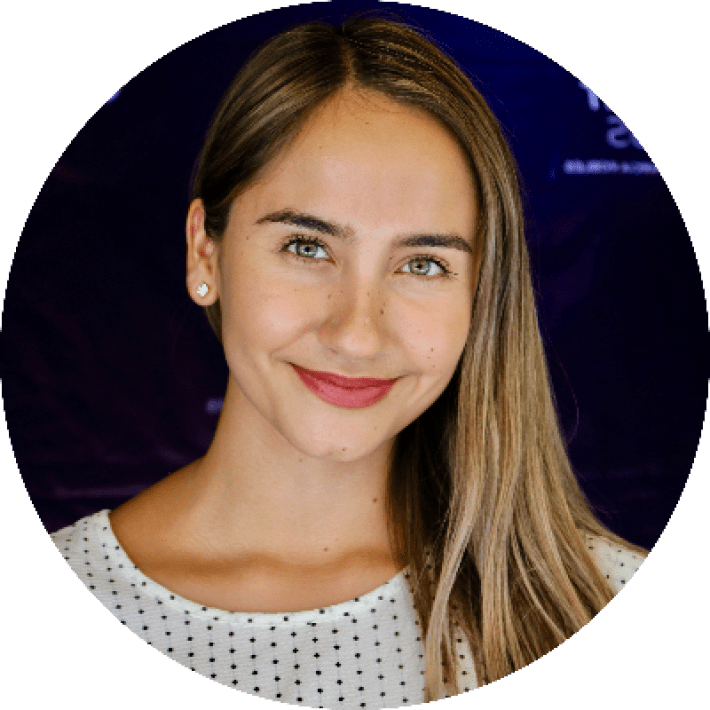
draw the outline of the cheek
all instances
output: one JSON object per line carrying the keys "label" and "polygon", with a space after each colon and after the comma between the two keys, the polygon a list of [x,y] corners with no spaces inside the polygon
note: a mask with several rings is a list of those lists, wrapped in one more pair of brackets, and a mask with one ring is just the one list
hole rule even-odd
{"label": "cheek", "polygon": [[245,350],[256,349],[272,351],[286,345],[309,327],[314,310],[307,296],[283,279],[272,278],[256,269],[243,269],[243,278],[227,280],[222,289],[221,302],[225,348]]}
{"label": "cheek", "polygon": [[414,320],[407,321],[403,328],[407,347],[415,364],[423,374],[450,377],[453,373],[466,343],[470,322],[470,307],[460,306],[459,307],[437,308]]}

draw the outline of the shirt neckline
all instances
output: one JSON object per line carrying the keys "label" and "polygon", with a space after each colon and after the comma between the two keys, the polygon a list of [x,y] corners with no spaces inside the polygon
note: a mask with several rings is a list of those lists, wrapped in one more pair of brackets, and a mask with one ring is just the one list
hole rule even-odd
{"label": "shirt neckline", "polygon": [[398,597],[411,594],[406,583],[408,576],[406,568],[382,585],[356,598],[333,605],[315,609],[281,613],[245,612],[236,612],[203,605],[188,599],[168,589],[146,575],[132,562],[114,534],[109,519],[109,509],[103,509],[87,519],[94,524],[96,533],[104,549],[110,550],[109,558],[131,580],[132,586],[142,589],[154,596],[157,602],[173,608],[187,615],[255,627],[268,626],[310,624],[308,625],[343,617],[353,617],[363,613],[372,611],[384,601],[394,601]]}

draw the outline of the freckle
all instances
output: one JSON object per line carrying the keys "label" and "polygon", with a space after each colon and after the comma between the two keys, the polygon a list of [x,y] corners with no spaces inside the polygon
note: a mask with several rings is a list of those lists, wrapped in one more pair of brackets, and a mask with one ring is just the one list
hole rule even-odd
{"label": "freckle", "polygon": [[378,498],[373,498],[373,501],[371,502],[375,503],[378,502]]}
{"label": "freckle", "polygon": [[345,452],[346,451],[346,447],[343,447],[342,451]]}
{"label": "freckle", "polygon": [[326,547],[322,550],[325,552],[329,551],[328,550],[328,548]]}
{"label": "freckle", "polygon": [[432,349],[429,351],[434,352],[434,348],[430,348]]}
{"label": "freckle", "polygon": [[381,309],[380,312],[382,314],[384,314],[384,309]]}

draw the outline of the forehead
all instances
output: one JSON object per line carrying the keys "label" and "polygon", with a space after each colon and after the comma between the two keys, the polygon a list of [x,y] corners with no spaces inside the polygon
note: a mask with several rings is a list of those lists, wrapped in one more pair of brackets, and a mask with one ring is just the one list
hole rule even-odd
{"label": "forehead", "polygon": [[378,224],[400,222],[405,227],[416,221],[418,227],[472,231],[475,199],[473,178],[464,151],[444,126],[423,110],[400,104],[378,93],[367,90],[345,89],[317,108],[291,143],[265,169],[257,182],[238,199],[258,211],[280,209],[286,206],[321,213],[335,211],[338,218],[360,223],[363,228],[376,228]]}

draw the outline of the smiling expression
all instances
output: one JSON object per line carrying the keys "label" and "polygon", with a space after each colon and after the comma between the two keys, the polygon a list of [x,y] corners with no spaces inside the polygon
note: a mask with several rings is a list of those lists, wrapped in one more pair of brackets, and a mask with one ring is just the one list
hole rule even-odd
{"label": "smiling expression", "polygon": [[474,283],[475,191],[466,156],[447,130],[423,111],[396,103],[375,92],[344,90],[316,110],[296,138],[232,204],[227,229],[213,257],[222,315],[222,337],[232,385],[240,390],[239,406],[263,432],[309,456],[344,461],[358,459],[392,443],[395,436],[439,398],[455,371],[469,331]]}

